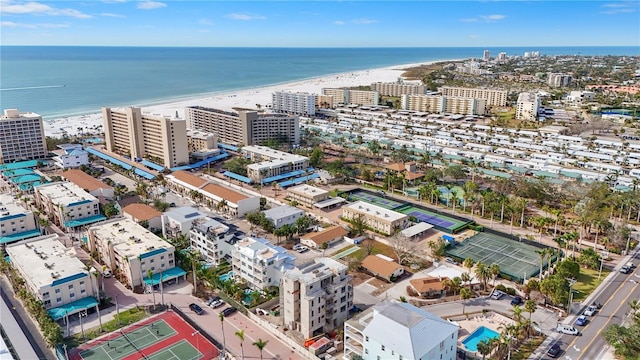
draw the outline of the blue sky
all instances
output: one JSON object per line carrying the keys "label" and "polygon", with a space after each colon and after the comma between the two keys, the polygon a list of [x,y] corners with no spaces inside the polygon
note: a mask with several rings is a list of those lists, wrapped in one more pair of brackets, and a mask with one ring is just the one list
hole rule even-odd
{"label": "blue sky", "polygon": [[325,47],[500,46],[640,46],[640,0],[595,1],[455,1],[222,1],[132,0],[34,1],[0,0],[1,28],[0,43],[4,45],[199,46]]}

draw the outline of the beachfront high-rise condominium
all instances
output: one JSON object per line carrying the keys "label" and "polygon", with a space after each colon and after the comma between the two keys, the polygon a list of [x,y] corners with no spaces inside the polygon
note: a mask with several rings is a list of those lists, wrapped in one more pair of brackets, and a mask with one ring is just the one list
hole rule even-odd
{"label": "beachfront high-rise condominium", "polygon": [[430,95],[402,95],[402,99],[401,103],[402,109],[407,110],[432,113],[471,115],[484,115],[486,111],[486,99],[470,98]]}
{"label": "beachfront high-rise condominium", "polygon": [[336,88],[322,88],[322,95],[331,96],[333,97],[333,102],[334,106],[341,103],[347,105],[349,104],[365,106],[379,105],[379,94],[377,91],[355,90]]}
{"label": "beachfront high-rise condominium", "polygon": [[51,221],[61,227],[70,228],[79,227],[107,219],[100,212],[98,199],[73,182],[54,182],[34,187],[34,196],[36,205],[40,210],[47,214]]}
{"label": "beachfront high-rise condominium", "polygon": [[169,168],[189,163],[188,143],[186,132],[186,121],[182,119],[173,119],[165,116],[142,113],[141,108],[131,107],[116,109],[103,107],[102,112],[104,123],[106,147],[108,151],[128,155],[132,159],[145,158],[153,162],[157,162]]}
{"label": "beachfront high-rise condominium", "polygon": [[6,193],[0,193],[0,246],[5,244],[40,235],[40,231],[36,226],[33,212],[24,208],[21,201],[15,198],[12,194]]}
{"label": "beachfront high-rise condominium", "polygon": [[407,94],[425,94],[426,88],[423,84],[417,84],[398,82],[393,82],[385,83],[381,82],[371,83],[371,90],[377,92],[381,95],[386,96],[396,96],[398,97]]}
{"label": "beachfront high-rise condominium", "polygon": [[[176,266],[176,261],[174,256],[175,248],[169,243],[130,219],[120,218],[101,223],[88,229],[88,246],[91,252],[97,252],[99,257],[114,273],[119,274],[122,282],[129,287],[146,286],[145,284],[159,284],[160,278],[164,281],[186,276],[186,272]],[[153,278],[149,279],[149,269]]]}
{"label": "beachfront high-rise condominium", "polygon": [[5,109],[3,114],[0,118],[0,164],[26,160],[39,159],[45,158],[48,152],[45,137],[42,116],[30,112],[22,113],[17,109]]}
{"label": "beachfront high-rise condominium", "polygon": [[519,120],[536,121],[538,115],[538,111],[540,107],[540,97],[535,93],[528,92],[524,92],[519,94],[517,101],[516,111],[515,118]]}
{"label": "beachfront high-rise condominium", "polygon": [[438,89],[443,96],[485,99],[487,102],[486,106],[505,106],[507,103],[507,90],[486,89],[444,86]]}
{"label": "beachfront high-rise condominium", "polygon": [[305,338],[328,332],[342,326],[348,317],[349,311],[353,305],[353,295],[352,278],[347,273],[348,267],[337,261],[326,257],[319,257],[285,272],[280,285],[280,307],[283,314],[284,323],[288,328],[301,332]]}
{"label": "beachfront high-rise condominium", "polygon": [[272,108],[275,112],[307,116],[311,116],[315,115],[316,95],[303,92],[299,92],[295,93],[283,91],[277,91],[272,94]]}
{"label": "beachfront high-rise condominium", "polygon": [[506,52],[500,52],[498,56],[498,60],[499,62],[503,62],[507,60],[507,56]]}
{"label": "beachfront high-rise condominium", "polygon": [[489,61],[491,59],[490,52],[489,50],[484,50],[483,53],[483,60],[485,61]]}
{"label": "beachfront high-rise condominium", "polygon": [[[97,277],[92,273],[97,270],[93,267],[90,273],[83,262],[79,259],[74,248],[68,248],[59,241],[57,234],[35,237],[34,238],[10,245],[6,249],[11,259],[11,265],[20,275],[24,280],[25,287],[36,299],[41,301],[43,306],[55,320],[83,311],[90,307],[97,307],[98,287]],[[72,303],[76,306],[63,306]]]}
{"label": "beachfront high-rise condominium", "polygon": [[559,73],[549,73],[548,76],[548,85],[553,88],[570,86],[572,82],[572,75]]}
{"label": "beachfront high-rise condominium", "polygon": [[295,145],[299,144],[300,139],[299,122],[298,116],[278,113],[259,113],[255,111],[242,110],[238,112],[231,112],[218,109],[196,106],[186,107],[185,112],[188,128],[209,132],[216,133],[220,142],[231,145],[239,146],[264,144],[274,140],[284,144]]}
{"label": "beachfront high-rise condominium", "polygon": [[247,171],[248,177],[254,181],[259,182],[263,179],[299,170],[306,170],[309,166],[309,158],[301,155],[293,154],[277,150],[264,146],[259,146],[246,146],[242,148],[243,155],[256,162],[247,166]]}

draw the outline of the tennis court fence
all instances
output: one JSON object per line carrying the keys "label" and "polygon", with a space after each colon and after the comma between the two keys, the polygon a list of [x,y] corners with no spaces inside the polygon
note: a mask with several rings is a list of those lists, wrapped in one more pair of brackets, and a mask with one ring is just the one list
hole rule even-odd
{"label": "tennis court fence", "polygon": [[223,347],[221,343],[198,325],[188,316],[180,309],[172,304],[171,304],[169,308],[181,317],[181,318],[196,330],[219,350],[222,351]]}

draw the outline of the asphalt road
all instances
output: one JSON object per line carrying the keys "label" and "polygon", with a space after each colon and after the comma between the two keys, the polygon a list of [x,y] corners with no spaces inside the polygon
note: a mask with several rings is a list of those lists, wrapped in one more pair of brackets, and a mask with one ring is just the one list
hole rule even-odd
{"label": "asphalt road", "polygon": [[[562,335],[558,340],[564,352],[560,357],[566,360],[585,360],[602,359],[611,348],[601,335],[603,331],[613,324],[622,324],[630,313],[628,304],[631,300],[640,298],[640,271],[636,267],[633,272],[628,274],[623,274],[616,270],[615,275],[602,289],[595,300],[603,305],[601,309],[590,320],[585,327],[576,327],[582,332],[581,336]],[[638,253],[636,252],[633,258],[633,263],[638,264]]]}

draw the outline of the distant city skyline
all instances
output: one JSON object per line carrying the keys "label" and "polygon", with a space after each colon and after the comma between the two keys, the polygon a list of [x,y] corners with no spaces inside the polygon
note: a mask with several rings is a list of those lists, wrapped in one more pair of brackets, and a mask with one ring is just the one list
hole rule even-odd
{"label": "distant city skyline", "polygon": [[150,0],[34,1],[0,0],[1,27],[0,44],[5,45],[84,45],[107,46],[229,46],[252,47],[454,47],[581,46],[640,46],[638,26],[640,3],[636,0],[594,1],[347,1],[160,1]]}

